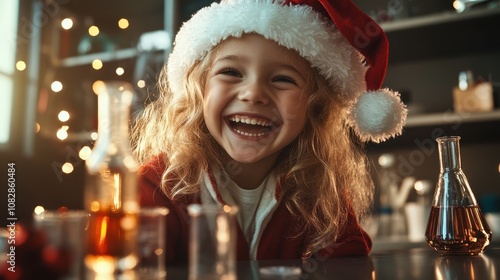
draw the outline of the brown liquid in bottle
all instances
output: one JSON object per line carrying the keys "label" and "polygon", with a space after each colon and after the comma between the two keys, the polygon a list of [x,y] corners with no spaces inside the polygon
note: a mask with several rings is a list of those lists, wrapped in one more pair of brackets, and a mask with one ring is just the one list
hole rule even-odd
{"label": "brown liquid in bottle", "polygon": [[134,248],[128,248],[127,244],[135,237],[135,226],[137,223],[137,218],[133,215],[127,215],[122,212],[102,211],[90,214],[88,230],[88,248],[87,253],[95,255],[105,255],[117,257],[122,257],[132,253]]}
{"label": "brown liquid in bottle", "polygon": [[99,175],[89,176],[89,182],[94,184],[99,191],[100,195],[105,198],[101,203],[95,201],[89,205],[95,204],[101,206],[95,210],[91,205],[90,210],[89,224],[87,231],[87,250],[86,263],[89,267],[100,266],[96,263],[106,263],[118,270],[126,270],[135,266],[136,258],[136,241],[138,222],[138,214],[131,211],[127,211],[122,203],[128,201],[123,199],[123,192],[131,193],[128,188],[135,186],[135,174],[114,166],[102,170]]}
{"label": "brown liquid in bottle", "polygon": [[456,206],[452,207],[432,207],[428,224],[425,236],[430,246],[443,255],[479,255],[489,243],[492,235],[491,231],[484,218],[483,214],[478,206],[471,206],[463,207]]}

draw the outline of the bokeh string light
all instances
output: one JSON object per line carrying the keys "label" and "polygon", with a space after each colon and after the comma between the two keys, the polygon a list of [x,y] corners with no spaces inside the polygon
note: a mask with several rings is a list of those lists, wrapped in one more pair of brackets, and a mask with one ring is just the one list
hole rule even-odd
{"label": "bokeh string light", "polygon": [[[82,114],[83,106],[91,106],[95,103],[96,98],[81,97],[76,95],[92,93],[98,94],[103,84],[102,79],[128,79],[135,71],[129,71],[127,60],[133,59],[137,56],[135,48],[120,48],[117,33],[108,34],[108,32],[123,32],[130,29],[131,23],[127,17],[119,17],[115,24],[115,30],[110,29],[110,25],[102,23],[98,18],[74,16],[71,12],[58,19],[55,26],[61,30],[54,36],[60,36],[60,47],[54,49],[59,61],[47,72],[45,80],[48,88],[46,100],[40,103],[44,109],[40,111],[42,120],[36,121],[35,130],[42,137],[47,137],[59,140],[67,145],[73,145],[78,141],[76,150],[80,159],[84,161],[89,157],[93,145],[98,137],[94,121],[90,118],[95,118],[93,109],[87,110]],[[71,71],[90,66],[90,71],[100,71],[100,74],[85,72],[85,76],[91,79],[91,90],[79,88],[78,83],[81,79],[75,81],[75,76]],[[69,162],[61,162],[60,166],[62,174],[72,174],[77,166]],[[15,63],[17,71],[23,71],[28,67],[24,61],[20,60]],[[136,82],[137,88],[145,88],[147,82],[141,79]],[[75,39],[80,40],[76,47],[74,43]],[[71,104],[75,100],[81,100],[76,104]],[[88,85],[88,80],[82,86]]]}

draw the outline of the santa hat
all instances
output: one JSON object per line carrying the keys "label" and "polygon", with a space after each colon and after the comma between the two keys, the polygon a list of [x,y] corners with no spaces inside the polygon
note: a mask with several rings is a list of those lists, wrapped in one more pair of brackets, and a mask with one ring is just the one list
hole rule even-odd
{"label": "santa hat", "polygon": [[386,35],[379,25],[355,6],[350,0],[222,0],[200,10],[188,21],[184,23],[176,36],[173,50],[169,57],[167,65],[168,85],[175,92],[183,92],[183,77],[196,61],[201,59],[214,47],[229,37],[240,37],[246,33],[256,33],[285,47],[296,51],[323,75],[336,90],[344,95],[350,106],[346,121],[351,126],[362,141],[380,142],[400,134],[406,119],[407,111],[406,107],[401,101],[398,93],[381,87],[384,79],[388,61],[388,43]]}

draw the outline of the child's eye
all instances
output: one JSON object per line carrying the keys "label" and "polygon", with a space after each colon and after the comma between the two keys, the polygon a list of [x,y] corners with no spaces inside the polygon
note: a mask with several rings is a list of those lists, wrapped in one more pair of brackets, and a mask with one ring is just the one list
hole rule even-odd
{"label": "child's eye", "polygon": [[283,82],[290,83],[296,85],[297,85],[296,81],[292,78],[287,76],[280,76],[273,78],[272,82]]}
{"label": "child's eye", "polygon": [[237,70],[230,68],[226,68],[224,69],[220,71],[219,70],[219,74],[234,76],[238,77],[241,76],[239,72]]}

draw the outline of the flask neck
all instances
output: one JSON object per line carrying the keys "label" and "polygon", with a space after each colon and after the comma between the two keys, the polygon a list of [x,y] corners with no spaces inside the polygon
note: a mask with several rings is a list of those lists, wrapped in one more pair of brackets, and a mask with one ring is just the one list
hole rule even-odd
{"label": "flask neck", "polygon": [[96,145],[108,145],[112,143],[118,147],[128,149],[129,145],[129,130],[130,108],[132,97],[132,91],[118,84],[112,84],[114,83],[106,85],[105,90],[100,91],[98,95],[98,138]]}
{"label": "flask neck", "polygon": [[440,173],[447,172],[451,172],[460,171],[461,169],[460,147],[459,143],[460,137],[458,136],[454,136],[450,137],[441,137],[436,139],[438,144],[439,155],[440,163]]}

